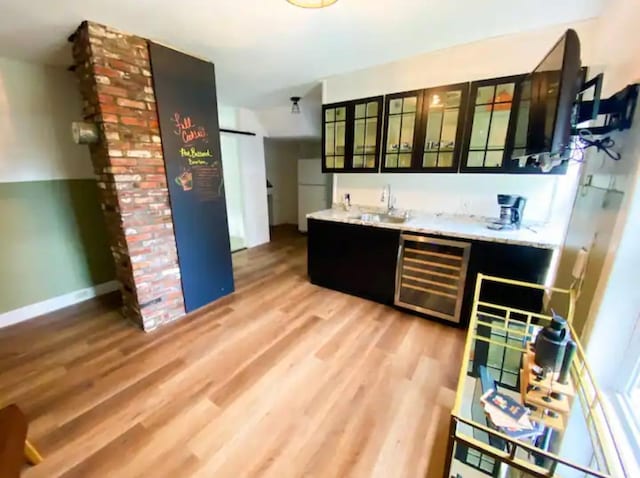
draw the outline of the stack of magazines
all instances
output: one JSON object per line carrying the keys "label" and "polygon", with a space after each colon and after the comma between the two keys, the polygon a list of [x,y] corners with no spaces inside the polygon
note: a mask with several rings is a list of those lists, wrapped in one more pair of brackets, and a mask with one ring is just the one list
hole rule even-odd
{"label": "stack of magazines", "polygon": [[542,425],[533,423],[529,418],[530,411],[517,401],[510,397],[500,393],[492,389],[485,393],[480,399],[484,406],[484,409],[491,421],[500,431],[513,438],[519,439],[534,438],[540,435],[542,431]]}

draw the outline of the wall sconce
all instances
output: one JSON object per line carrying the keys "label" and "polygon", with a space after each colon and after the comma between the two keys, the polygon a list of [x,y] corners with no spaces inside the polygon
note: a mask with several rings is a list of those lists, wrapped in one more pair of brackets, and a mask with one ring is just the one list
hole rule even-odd
{"label": "wall sconce", "polygon": [[94,123],[78,121],[71,122],[71,129],[73,140],[76,144],[92,144],[98,142],[99,137],[98,128],[96,124]]}

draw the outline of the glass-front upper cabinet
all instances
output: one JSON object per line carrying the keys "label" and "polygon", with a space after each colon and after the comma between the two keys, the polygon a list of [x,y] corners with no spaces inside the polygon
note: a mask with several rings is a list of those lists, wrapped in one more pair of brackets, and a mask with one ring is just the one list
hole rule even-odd
{"label": "glass-front upper cabinet", "polygon": [[461,172],[499,172],[505,169],[509,154],[509,140],[512,136],[516,121],[514,110],[514,98],[519,85],[524,75],[479,81],[471,84],[468,111],[468,124],[464,150],[462,156]]}
{"label": "glass-front upper cabinet", "polygon": [[388,172],[457,172],[462,147],[469,83],[453,85],[395,94],[386,97],[385,130],[382,170]]}
{"label": "glass-front upper cabinet", "polygon": [[423,90],[423,106],[421,127],[424,133],[424,140],[422,144],[419,167],[420,171],[439,172],[458,172],[460,154],[462,147],[469,83],[453,85]]}
{"label": "glass-front upper cabinet", "polygon": [[346,135],[347,127],[347,115],[348,103],[323,106],[323,170],[332,170],[339,171],[345,169],[345,159],[347,139]]}
{"label": "glass-front upper cabinet", "polygon": [[353,147],[351,165],[351,170],[359,172],[372,171],[377,173],[378,167],[378,160],[380,151],[381,135],[382,105],[383,97],[376,97],[360,100],[353,101],[353,110],[354,114],[353,123]]}
{"label": "glass-front upper cabinet", "polygon": [[419,149],[417,144],[420,119],[422,108],[422,90],[386,95],[385,129],[382,159],[382,171],[410,171],[415,170],[415,163],[416,153]]}
{"label": "glass-front upper cabinet", "polygon": [[323,172],[378,172],[378,159],[380,154],[382,112],[383,97],[380,96],[327,105],[323,105]]}

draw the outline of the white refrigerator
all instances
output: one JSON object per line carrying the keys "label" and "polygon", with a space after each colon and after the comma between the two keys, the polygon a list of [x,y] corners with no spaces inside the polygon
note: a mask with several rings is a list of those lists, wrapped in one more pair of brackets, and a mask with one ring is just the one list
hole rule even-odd
{"label": "white refrigerator", "polygon": [[322,174],[322,166],[321,159],[298,159],[298,229],[302,232],[307,232],[307,223],[306,214],[317,211],[329,208],[331,204],[331,200],[332,174]]}

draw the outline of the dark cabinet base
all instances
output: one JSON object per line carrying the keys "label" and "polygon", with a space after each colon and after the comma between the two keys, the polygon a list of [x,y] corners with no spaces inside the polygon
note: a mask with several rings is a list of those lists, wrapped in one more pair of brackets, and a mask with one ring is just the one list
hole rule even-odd
{"label": "dark cabinet base", "polygon": [[[463,315],[467,324],[469,322],[478,273],[510,279],[540,284],[544,283],[551,261],[553,250],[517,245],[480,241],[473,241],[463,302]],[[503,284],[484,282],[480,300],[530,311],[541,311],[544,291],[536,291]]]}
{"label": "dark cabinet base", "polygon": [[[310,281],[314,284],[389,305],[394,303],[396,267],[400,234],[398,230],[310,219],[308,223],[308,270]],[[463,299],[460,326],[466,326],[469,321],[476,281],[478,273],[540,284],[544,282],[552,257],[552,250],[516,245],[472,240],[469,264]],[[539,311],[542,306],[543,291],[520,290],[512,286],[500,284],[487,284],[483,289],[481,300],[531,311]],[[424,235],[428,237],[466,241],[463,239]],[[427,316],[406,310],[420,316]]]}
{"label": "dark cabinet base", "polygon": [[308,223],[308,269],[310,280],[314,284],[372,300],[384,304],[393,304],[395,287],[395,275],[399,238],[399,231],[390,229],[316,220],[310,219]]}

